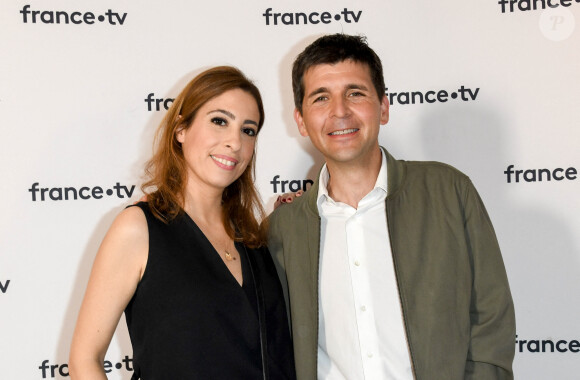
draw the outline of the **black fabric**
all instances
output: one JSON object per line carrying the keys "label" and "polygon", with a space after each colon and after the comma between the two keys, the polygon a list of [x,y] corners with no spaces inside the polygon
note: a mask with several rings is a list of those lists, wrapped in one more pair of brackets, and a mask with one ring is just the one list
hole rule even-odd
{"label": "black fabric", "polygon": [[154,217],[145,202],[137,204],[146,214],[149,232],[149,254],[146,269],[133,297],[125,310],[125,314],[133,348],[135,375],[144,380],[187,379],[262,379],[262,365],[256,292],[244,250],[252,257],[252,267],[261,284],[264,298],[268,353],[268,370],[271,379],[295,379],[291,343],[282,291],[273,262],[266,248],[254,250],[235,243],[242,261],[243,287],[238,283],[201,231],[187,214],[183,213],[170,223],[165,224]]}
{"label": "black fabric", "polygon": [[263,380],[270,380],[268,362],[267,334],[265,322],[265,307],[261,279],[257,277],[253,268],[257,268],[257,264],[253,255],[248,255],[246,250],[244,248],[244,255],[248,261],[251,277],[254,282],[254,286],[257,302],[257,313],[258,311],[260,341],[261,347],[262,375]]}

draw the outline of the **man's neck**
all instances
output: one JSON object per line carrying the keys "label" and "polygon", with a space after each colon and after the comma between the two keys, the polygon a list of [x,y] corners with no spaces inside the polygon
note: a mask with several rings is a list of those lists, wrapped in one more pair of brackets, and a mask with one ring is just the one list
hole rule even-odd
{"label": "man's neck", "polygon": [[354,163],[327,162],[327,169],[329,173],[329,180],[327,186],[327,190],[330,197],[335,201],[347,204],[354,208],[358,208],[358,203],[374,188],[382,163],[382,154],[378,146],[377,149],[368,159],[359,161]]}

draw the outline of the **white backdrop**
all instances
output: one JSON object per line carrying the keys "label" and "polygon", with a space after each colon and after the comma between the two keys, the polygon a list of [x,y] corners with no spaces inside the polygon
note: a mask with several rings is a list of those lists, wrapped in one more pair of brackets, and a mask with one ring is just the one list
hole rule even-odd
{"label": "white backdrop", "polygon": [[[251,1],[215,0],[202,3],[184,0],[158,1],[115,0],[36,1],[3,0],[0,4],[0,187],[2,202],[0,217],[0,379],[67,378],[68,351],[74,325],[94,255],[111,221],[122,208],[139,198],[143,164],[151,153],[153,132],[165,113],[162,102],[145,100],[173,98],[193,76],[212,65],[235,64],[258,84],[265,100],[266,124],[259,138],[257,184],[269,211],[276,196],[271,180],[298,181],[314,177],[322,159],[298,133],[292,118],[291,64],[296,54],[321,34],[341,32],[367,35],[370,44],[383,60],[389,96],[392,102],[390,123],[382,129],[380,140],[396,158],[446,161],[468,174],[480,191],[498,233],[515,302],[517,321],[515,372],[518,379],[580,379],[580,219],[579,181],[580,159],[580,25],[580,0],[549,0],[536,2],[525,0],[511,2],[450,0],[428,1]],[[106,356],[109,379],[130,379],[132,355],[124,318]],[[538,169],[550,169],[550,179],[538,177]],[[505,173],[512,164],[513,174]]]}

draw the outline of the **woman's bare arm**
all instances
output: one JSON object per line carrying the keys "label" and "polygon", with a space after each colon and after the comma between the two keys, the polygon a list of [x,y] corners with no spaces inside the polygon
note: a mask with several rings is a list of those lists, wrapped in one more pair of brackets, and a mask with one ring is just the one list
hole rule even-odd
{"label": "woman's bare arm", "polygon": [[71,379],[91,380],[96,379],[106,379],[103,364],[105,355],[117,325],[126,306],[132,297],[141,278],[146,265],[148,253],[148,230],[145,216],[139,207],[130,207],[121,212],[115,220],[106,235],[99,249],[95,259],[73,337],[70,353],[69,364],[69,371]]}

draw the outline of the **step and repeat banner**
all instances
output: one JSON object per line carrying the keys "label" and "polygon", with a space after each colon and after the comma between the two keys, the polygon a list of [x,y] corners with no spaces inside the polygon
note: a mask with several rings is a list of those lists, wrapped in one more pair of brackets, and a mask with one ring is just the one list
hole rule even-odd
{"label": "step and repeat banner", "polygon": [[[210,1],[62,0],[27,1],[3,0],[0,5],[0,188],[2,204],[0,215],[0,379],[59,379],[68,377],[68,355],[72,333],[94,256],[112,220],[126,206],[140,198],[144,162],[151,156],[154,131],[182,87],[195,75],[214,65],[236,65],[258,84],[265,100],[266,122],[258,142],[257,185],[268,212],[279,194],[309,187],[322,162],[320,154],[298,132],[292,116],[291,65],[296,55],[315,38],[328,33],[364,34],[383,62],[391,109],[390,122],[381,128],[380,141],[397,159],[446,161],[469,175],[478,188],[496,228],[513,293],[517,319],[515,374],[518,379],[580,379],[580,70],[580,0],[395,1],[217,0]],[[103,363],[110,379],[129,379],[132,374],[132,350],[123,317]]]}

